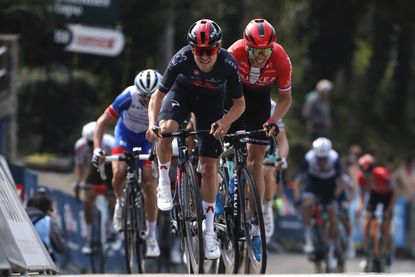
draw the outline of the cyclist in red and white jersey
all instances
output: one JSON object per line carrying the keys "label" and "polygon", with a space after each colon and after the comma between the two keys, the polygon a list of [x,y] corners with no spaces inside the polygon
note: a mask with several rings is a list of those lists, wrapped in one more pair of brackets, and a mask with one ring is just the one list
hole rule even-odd
{"label": "cyclist in red and white jersey", "polygon": [[391,173],[387,168],[379,166],[375,166],[375,160],[373,156],[369,154],[366,154],[359,158],[358,162],[360,170],[357,174],[356,178],[361,190],[358,211],[363,204],[365,193],[369,193],[369,197],[367,202],[366,209],[367,214],[364,231],[364,249],[367,249],[367,245],[369,234],[369,223],[377,208],[377,204],[383,204],[383,215],[381,229],[383,239],[384,238],[386,249],[386,265],[390,267],[392,256],[392,243],[391,224],[394,206],[396,201],[397,193]]}
{"label": "cyclist in red and white jersey", "polygon": [[[276,32],[272,25],[267,21],[263,19],[254,19],[247,26],[244,32],[244,38],[237,41],[232,45],[228,49],[238,63],[240,76],[243,84],[243,91],[246,103],[246,109],[242,116],[232,126],[232,131],[241,129],[252,130],[260,129],[268,125],[272,127],[267,135],[270,135],[278,130],[277,123],[287,112],[291,104],[291,63],[289,58],[283,47],[276,42]],[[254,175],[261,201],[263,200],[265,184],[263,170],[263,161],[268,143],[268,138],[264,135],[250,138],[247,145],[248,151],[247,163]],[[275,84],[278,88],[277,92],[279,97],[277,105],[273,113],[270,118],[271,103],[269,99],[272,87]]]}

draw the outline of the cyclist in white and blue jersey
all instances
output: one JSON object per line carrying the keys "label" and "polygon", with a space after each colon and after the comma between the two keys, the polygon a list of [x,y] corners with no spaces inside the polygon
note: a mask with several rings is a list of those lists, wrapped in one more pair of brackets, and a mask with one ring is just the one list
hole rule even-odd
{"label": "cyclist in white and blue jersey", "polygon": [[[115,143],[111,154],[121,154],[126,151],[130,151],[135,147],[142,147],[142,153],[150,153],[152,145],[146,138],[146,132],[149,126],[148,105],[151,96],[156,90],[162,77],[157,71],[150,69],[139,72],[134,81],[134,85],[126,88],[105,111],[97,121],[94,137],[94,154],[93,161],[96,165],[98,161],[105,154],[101,147],[102,137],[107,126],[111,124],[116,118],[119,118],[114,131],[115,137]],[[148,235],[146,241],[146,257],[156,257],[160,255],[160,251],[156,236],[157,207],[156,203],[157,199],[157,189],[156,180],[152,173],[152,161],[144,161],[143,166],[144,194],[146,215],[148,230]],[[126,163],[116,161],[112,163],[113,169],[113,176],[112,183],[117,198],[114,212],[113,225],[116,230],[121,230],[122,226],[122,214],[123,192],[126,177],[127,167]]]}

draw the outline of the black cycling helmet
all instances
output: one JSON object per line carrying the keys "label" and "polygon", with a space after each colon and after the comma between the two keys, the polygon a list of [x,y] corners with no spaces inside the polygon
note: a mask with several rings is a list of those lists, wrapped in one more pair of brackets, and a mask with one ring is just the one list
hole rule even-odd
{"label": "black cycling helmet", "polygon": [[192,24],[188,32],[187,39],[189,44],[193,47],[210,47],[217,46],[221,44],[222,37],[222,33],[221,29],[218,24],[211,20],[207,19],[202,19]]}

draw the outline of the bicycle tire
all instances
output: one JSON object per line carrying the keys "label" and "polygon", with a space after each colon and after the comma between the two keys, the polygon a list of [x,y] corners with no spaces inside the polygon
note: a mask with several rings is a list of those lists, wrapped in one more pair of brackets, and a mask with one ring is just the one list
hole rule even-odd
{"label": "bicycle tire", "polygon": [[235,231],[235,227],[233,199],[229,193],[229,179],[224,171],[220,170],[218,171],[219,181],[219,191],[221,204],[224,209],[223,213],[220,215],[215,215],[215,225],[219,240],[220,238],[221,256],[218,268],[218,273],[229,274],[234,274],[238,273],[240,263],[239,238]]}
{"label": "bicycle tire", "polygon": [[[247,256],[244,257],[245,267],[244,273],[265,274],[267,263],[267,257],[266,240],[265,229],[262,210],[262,204],[261,204],[254,179],[250,171],[245,167],[237,171],[239,189],[238,190],[240,202],[241,224],[245,234],[245,242],[247,249]],[[253,232],[252,226],[257,224],[259,234],[261,256],[259,260],[254,255],[252,237]],[[246,198],[250,196],[250,199]]]}
{"label": "bicycle tire", "polygon": [[[140,222],[137,221],[138,217],[143,218],[144,214],[144,208],[142,207],[140,208],[136,206],[136,202],[134,193],[131,185],[127,185],[124,195],[125,202],[123,212],[123,221],[124,243],[125,255],[126,267],[128,274],[135,273],[145,273],[145,251],[146,247],[144,238],[144,234],[140,234]],[[142,197],[142,193],[138,192],[137,197]]]}
{"label": "bicycle tire", "polygon": [[204,214],[203,213],[199,183],[192,165],[190,162],[185,162],[185,170],[182,174],[182,183],[180,187],[182,190],[180,202],[182,215],[184,218],[185,235],[184,242],[185,253],[187,260],[189,273],[204,273],[204,255],[203,242],[202,223]]}

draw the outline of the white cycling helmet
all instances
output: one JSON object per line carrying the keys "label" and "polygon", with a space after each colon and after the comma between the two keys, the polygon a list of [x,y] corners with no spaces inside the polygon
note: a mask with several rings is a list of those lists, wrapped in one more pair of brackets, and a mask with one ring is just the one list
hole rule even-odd
{"label": "white cycling helmet", "polygon": [[86,138],[89,141],[93,141],[94,131],[95,130],[96,122],[94,121],[92,121],[83,126],[82,131],[82,136]]}
{"label": "white cycling helmet", "polygon": [[318,138],[312,143],[313,150],[315,154],[318,158],[327,158],[331,149],[332,149],[332,144],[330,140],[326,138],[322,137]]}
{"label": "white cycling helmet", "polygon": [[158,71],[150,69],[146,69],[138,73],[138,74],[135,78],[134,83],[138,90],[140,96],[148,97],[152,95],[156,90],[162,78],[161,74]]}

